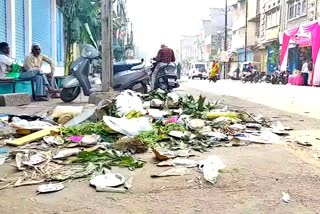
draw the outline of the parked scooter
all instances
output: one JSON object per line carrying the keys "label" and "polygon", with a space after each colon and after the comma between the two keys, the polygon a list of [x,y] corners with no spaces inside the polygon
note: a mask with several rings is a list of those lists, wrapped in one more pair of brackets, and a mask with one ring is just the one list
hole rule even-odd
{"label": "parked scooter", "polygon": [[271,83],[274,84],[280,84],[280,83],[284,85],[286,85],[288,82],[289,74],[288,67],[286,71],[280,71],[277,69],[275,69],[275,70],[271,77]]}
{"label": "parked scooter", "polygon": [[[177,81],[178,78],[177,73],[177,68],[175,63],[159,63],[158,73],[156,78],[155,79],[154,88],[151,88],[151,90],[161,89],[168,92],[172,91],[175,88],[181,87]],[[152,58],[151,62],[154,67],[156,66],[156,61],[153,59]],[[150,81],[152,81],[152,74],[150,71]]]}
{"label": "parked scooter", "polygon": [[[94,61],[99,63],[95,63],[97,64],[101,64],[101,59],[98,51],[93,46],[89,45],[85,45],[81,52],[81,56],[74,62],[72,64],[70,68],[71,75],[65,78],[62,83],[62,90],[60,94],[61,99],[65,102],[70,102],[74,100],[78,97],[82,89],[84,96],[89,96],[93,92],[97,90],[93,87],[96,82],[97,78],[101,72],[101,67],[95,65]],[[149,68],[145,67],[143,59],[142,61],[136,62],[127,62],[115,63],[113,67],[114,69],[114,77],[113,81],[114,89],[119,91],[127,89],[138,91],[143,93],[147,93],[149,81],[148,72]]]}

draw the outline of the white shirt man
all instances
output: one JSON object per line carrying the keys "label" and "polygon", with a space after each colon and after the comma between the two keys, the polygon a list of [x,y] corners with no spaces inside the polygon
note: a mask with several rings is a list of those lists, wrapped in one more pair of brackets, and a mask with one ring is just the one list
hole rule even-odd
{"label": "white shirt man", "polygon": [[0,55],[0,78],[4,78],[7,73],[11,70],[10,67],[13,63],[13,60],[8,57],[8,56],[1,54]]}
{"label": "white shirt man", "polygon": [[302,67],[302,71],[300,72],[305,73],[309,73],[308,64],[307,60],[303,65]]}

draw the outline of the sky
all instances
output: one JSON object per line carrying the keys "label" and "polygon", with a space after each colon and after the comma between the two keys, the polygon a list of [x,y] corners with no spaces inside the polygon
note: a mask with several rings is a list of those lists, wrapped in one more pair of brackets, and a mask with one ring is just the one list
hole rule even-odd
{"label": "sky", "polygon": [[200,33],[201,25],[201,20],[205,19],[209,17],[210,8],[215,7],[224,7],[226,1],[222,0],[127,0],[128,15],[130,20],[133,24],[134,38],[135,43],[138,47],[140,57],[149,58],[155,56],[160,47],[161,44],[165,44],[175,50],[179,48],[179,41],[182,35],[196,35]]}

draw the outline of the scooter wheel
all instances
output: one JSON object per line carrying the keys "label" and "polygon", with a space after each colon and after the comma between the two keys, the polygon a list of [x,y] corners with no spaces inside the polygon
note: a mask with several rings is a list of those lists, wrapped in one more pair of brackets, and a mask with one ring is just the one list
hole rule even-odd
{"label": "scooter wheel", "polygon": [[74,87],[72,88],[66,88],[62,89],[62,91],[60,93],[60,97],[62,101],[67,102],[71,102],[76,99],[79,95],[81,91],[80,87]]}

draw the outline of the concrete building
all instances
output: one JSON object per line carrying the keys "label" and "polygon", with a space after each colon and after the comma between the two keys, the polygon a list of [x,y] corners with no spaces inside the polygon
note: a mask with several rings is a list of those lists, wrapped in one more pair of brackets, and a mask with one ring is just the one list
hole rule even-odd
{"label": "concrete building", "polygon": [[127,4],[127,0],[116,0],[114,1],[113,2],[113,46],[116,60],[128,59],[129,58],[134,58],[134,51],[133,32],[133,28],[132,24],[129,20],[128,17]]}
{"label": "concrete building", "polygon": [[[233,16],[232,39],[232,50],[236,50],[237,54],[236,61],[240,62],[247,61],[254,61],[254,50],[258,43],[259,18],[257,19],[258,10],[259,6],[259,0],[248,0],[248,6],[249,4],[247,16],[246,18],[246,3],[239,3],[233,4]],[[247,49],[246,51],[247,53],[245,57],[245,47],[246,35],[247,37]],[[246,27],[246,21],[247,23],[247,30]]]}
{"label": "concrete building", "polygon": [[9,43],[11,50],[12,59],[13,58],[17,59],[17,62],[22,63],[26,55],[30,53],[32,43],[37,42],[41,44],[42,52],[50,57],[55,61],[57,66],[56,75],[63,75],[64,71],[64,45],[63,22],[63,15],[56,0],[0,0],[0,41]]}
{"label": "concrete building", "polygon": [[[210,8],[210,19],[202,21],[202,27],[200,35],[201,60],[206,62],[217,56],[218,53],[222,50],[224,50],[224,39],[225,25],[225,8]],[[228,7],[227,17],[228,23],[227,27],[229,31],[231,31],[232,25],[232,7]],[[229,36],[227,43],[230,44],[231,42],[231,37]]]}
{"label": "concrete building", "polygon": [[280,15],[283,8],[282,4],[282,0],[281,1],[277,0],[260,0],[260,19],[259,40],[258,38],[259,44],[261,68],[264,71],[272,72],[278,63],[273,59],[278,57],[279,47],[279,41],[278,43],[279,36],[279,32],[281,25],[285,17]]}
{"label": "concrete building", "polygon": [[[281,13],[283,18],[280,21],[281,23],[279,31],[280,31],[279,35],[280,35],[279,39],[280,47],[282,42],[282,36],[284,31],[291,28],[300,26],[311,22],[315,20],[319,20],[319,13],[318,9],[320,5],[320,0],[286,0],[288,1],[282,0],[282,8]],[[301,70],[304,59],[311,59],[311,53],[312,49],[311,45],[305,46],[299,46],[291,40],[289,48],[288,61],[289,71],[293,72],[296,69]],[[301,36],[311,36],[309,35],[301,35],[304,34],[301,30],[297,33]]]}
{"label": "concrete building", "polygon": [[185,68],[189,69],[190,65],[194,62],[197,61],[201,61],[201,50],[200,43],[200,35],[183,35],[180,41],[180,53],[179,51],[180,56],[180,60]]}

